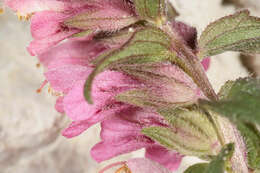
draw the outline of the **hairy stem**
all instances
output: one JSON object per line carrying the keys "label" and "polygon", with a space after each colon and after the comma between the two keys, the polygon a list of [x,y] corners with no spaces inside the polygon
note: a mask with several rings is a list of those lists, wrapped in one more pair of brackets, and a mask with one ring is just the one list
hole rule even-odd
{"label": "hairy stem", "polygon": [[183,39],[179,35],[177,31],[176,32],[172,26],[171,28],[171,23],[168,23],[164,25],[160,28],[163,30],[171,37],[171,41],[173,45],[174,50],[173,51],[177,52],[178,55],[180,59],[180,63],[179,64],[184,70],[186,72],[191,76],[196,84],[200,87],[202,91],[209,99],[213,100],[217,100],[218,98],[212,86],[209,81],[205,72],[202,65],[201,64],[199,59],[185,43]]}
{"label": "hairy stem", "polygon": [[[186,46],[185,42],[171,26],[171,23],[167,23],[160,28],[170,35],[172,42],[175,51],[184,63],[182,67],[193,79],[196,84],[200,87],[205,96],[207,96],[211,100],[218,100],[218,97],[209,81],[205,72],[201,64],[199,59],[193,52],[190,48]],[[246,148],[243,140],[235,126],[227,119],[222,117],[218,115],[211,114],[212,122],[217,134],[221,144],[222,145],[233,142],[235,145],[235,151],[233,156],[231,159],[231,168],[230,172],[241,173],[248,173],[249,171],[247,166],[246,155]]]}

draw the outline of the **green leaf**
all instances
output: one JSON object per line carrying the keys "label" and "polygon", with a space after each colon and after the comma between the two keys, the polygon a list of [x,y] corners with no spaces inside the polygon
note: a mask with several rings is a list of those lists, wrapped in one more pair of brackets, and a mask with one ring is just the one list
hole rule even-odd
{"label": "green leaf", "polygon": [[144,128],[142,131],[145,135],[151,138],[167,148],[178,151],[180,153],[186,155],[193,155],[206,158],[210,155],[216,155],[220,149],[220,145],[218,140],[217,135],[210,121],[205,113],[199,110],[198,108],[191,107],[188,109],[180,109],[182,108],[177,109],[171,108],[173,109],[167,109],[159,110],[158,113],[164,117],[168,121],[170,126],[169,128],[163,127],[154,127]]}
{"label": "green leaf", "polygon": [[243,78],[233,82],[227,82],[222,88],[220,94],[222,99],[218,101],[213,102],[207,101],[200,101],[200,104],[206,108],[210,109],[222,115],[227,117],[234,122],[242,121],[247,122],[256,123],[260,124],[260,79],[248,78]]}
{"label": "green leaf", "polygon": [[187,169],[184,173],[224,173],[225,171],[226,165],[228,160],[230,160],[233,154],[234,150],[234,144],[230,143],[230,144],[225,145],[217,156],[209,163],[201,163],[193,165]]}
{"label": "green leaf", "polygon": [[161,18],[163,17],[161,16],[166,16],[166,0],[134,0],[134,5],[135,3],[136,10],[138,14],[142,19],[155,21]]}
{"label": "green leaf", "polygon": [[101,55],[101,58],[97,57],[96,67],[93,71],[89,76],[85,84],[84,92],[86,100],[90,103],[92,102],[90,95],[92,83],[95,76],[107,68],[111,68],[117,65],[122,64],[141,64],[157,62],[176,59],[177,55],[172,52],[170,48],[171,44],[169,39],[166,33],[159,29],[152,27],[145,27],[147,28],[142,28],[135,31],[131,38],[120,48],[109,52],[104,55]]}
{"label": "green leaf", "polygon": [[199,57],[202,58],[222,53],[226,51],[237,51],[247,53],[260,53],[260,18],[249,16],[249,10],[243,10],[245,11],[238,12],[232,15],[224,17],[214,22],[207,26],[207,27],[203,32],[200,38],[198,43],[199,47]]}
{"label": "green leaf", "polygon": [[237,124],[238,129],[243,137],[244,140],[247,148],[247,156],[248,164],[251,169],[260,169],[260,134],[256,127],[253,124],[243,123],[242,122]]}
{"label": "green leaf", "polygon": [[[171,150],[175,150],[184,155],[199,156],[206,156],[211,154],[211,153],[207,144],[202,141],[199,142],[197,139],[197,141],[192,140],[192,142],[186,138],[188,137],[188,136],[179,131],[178,130],[164,127],[148,127],[150,128],[146,128],[142,129],[142,133],[147,136],[156,141],[161,145]],[[196,143],[194,145],[193,141],[194,142]],[[200,147],[199,143],[200,144],[202,145]],[[196,140],[195,137],[193,138]]]}
{"label": "green leaf", "polygon": [[208,163],[199,163],[191,166],[187,169],[186,169],[184,173],[201,173],[205,172],[206,168],[208,167]]}
{"label": "green leaf", "polygon": [[228,144],[224,146],[221,151],[219,155],[214,159],[210,162],[208,166],[204,172],[205,173],[224,173],[225,171],[225,162],[231,158],[233,154],[234,150],[234,144]]}
{"label": "green leaf", "polygon": [[201,163],[190,166],[184,173],[224,173],[225,171],[226,165],[228,160],[230,160],[233,154],[234,150],[234,144],[230,143],[230,144],[225,145],[217,156],[209,163]]}

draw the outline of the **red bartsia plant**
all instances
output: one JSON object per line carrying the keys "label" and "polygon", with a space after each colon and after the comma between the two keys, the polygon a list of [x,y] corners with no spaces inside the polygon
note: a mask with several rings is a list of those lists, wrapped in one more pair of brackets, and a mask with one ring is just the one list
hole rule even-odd
{"label": "red bartsia plant", "polygon": [[65,114],[71,118],[72,124],[61,133],[66,137],[70,138],[79,135],[96,123],[101,123],[101,141],[92,148],[91,155],[98,163],[116,156],[143,148],[146,150],[145,159],[134,159],[124,162],[113,164],[101,171],[102,173],[114,166],[122,165],[116,172],[133,173],[166,173],[178,169],[183,156],[196,156],[209,162],[195,165],[184,171],[188,173],[211,172],[221,173],[225,171],[240,173],[245,173],[260,170],[260,136],[256,125],[260,123],[260,92],[259,79],[247,78],[227,82],[217,96],[207,77],[205,72],[209,67],[210,62],[208,57],[228,51],[238,51],[246,53],[260,53],[260,18],[249,16],[249,12],[245,10],[220,19],[209,25],[197,41],[197,34],[196,29],[174,19],[178,14],[168,0],[6,0],[5,4],[17,12],[20,18],[31,19],[31,32],[34,39],[29,45],[28,50],[31,54],[37,56],[46,69],[45,76],[47,81],[56,92],[60,93],[56,105],[57,111]]}

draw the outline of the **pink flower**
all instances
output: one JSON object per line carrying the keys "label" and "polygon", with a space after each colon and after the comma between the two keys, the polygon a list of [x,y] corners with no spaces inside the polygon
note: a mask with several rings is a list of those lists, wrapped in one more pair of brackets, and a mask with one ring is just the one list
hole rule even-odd
{"label": "pink flower", "polygon": [[156,161],[171,170],[175,170],[178,168],[182,158],[182,156],[176,152],[172,151],[169,151],[165,148],[161,147],[151,139],[145,136],[141,132],[142,128],[153,126],[168,126],[163,118],[157,114],[151,111],[140,108],[134,107],[128,107],[115,115],[107,119],[101,123],[102,130],[101,133],[101,137],[102,141],[94,146],[91,151],[91,154],[94,159],[99,162],[109,159],[118,155],[131,152],[142,148],[146,148],[146,157],[152,160]]}
{"label": "pink flower", "polygon": [[43,53],[51,47],[55,46],[57,44],[61,41],[81,31],[82,30],[72,28],[68,28],[68,27],[62,24],[62,22],[67,18],[74,14],[73,13],[69,14],[65,14],[60,12],[50,11],[44,11],[42,12],[38,12],[34,14],[31,20],[31,32],[32,36],[34,39],[30,44],[27,49],[30,53],[32,56],[37,55],[39,55]]}
{"label": "pink flower", "polygon": [[112,71],[107,71],[97,77],[94,83],[93,97],[96,103],[90,106],[85,100],[83,93],[83,86],[86,79],[94,67],[90,62],[92,60],[106,49],[101,43],[90,41],[77,41],[71,41],[64,43],[59,46],[54,48],[40,56],[47,68],[47,72],[45,74],[46,78],[54,90],[65,94],[57,100],[56,108],[57,108],[59,112],[64,112],[74,121],[68,129],[63,134],[68,137],[72,137],[81,133],[91,125],[101,121],[109,115],[113,115],[122,108],[130,106],[117,101],[113,98],[119,93],[127,90],[131,88],[136,88],[140,83],[128,76],[118,72]]}
{"label": "pink flower", "polygon": [[[134,107],[128,104],[117,101],[114,97],[121,93],[133,89],[144,89],[149,88],[157,94],[158,98],[166,100],[169,102],[183,102],[188,101],[202,97],[200,91],[189,76],[184,73],[181,69],[174,65],[166,64],[157,64],[152,67],[152,72],[158,75],[165,75],[174,80],[174,82],[178,81],[178,87],[172,87],[172,83],[159,86],[155,83],[147,83],[115,71],[106,71],[100,74],[95,80],[92,95],[94,99],[94,105],[89,105],[86,101],[83,94],[83,86],[86,79],[94,67],[90,62],[109,48],[96,41],[71,40],[51,49],[39,56],[42,63],[48,67],[47,71],[45,74],[46,78],[50,83],[53,89],[65,94],[57,100],[56,108],[59,112],[63,112],[69,116],[73,121],[69,127],[63,131],[63,135],[67,137],[73,137],[80,134],[96,123],[102,122],[102,131],[101,133],[102,141],[95,146],[92,151],[93,157],[98,161],[102,161],[124,153],[130,152],[142,148],[147,148],[147,157],[156,160],[156,155],[160,155],[164,154],[168,158],[162,159],[160,163],[173,170],[177,168],[181,158],[176,152],[169,152],[163,148],[156,152],[154,149],[159,147],[155,142],[141,134],[140,130],[144,127],[151,125],[164,125],[160,116],[147,110]],[[185,96],[181,89],[181,85],[185,86]],[[128,115],[128,119],[121,119],[126,118],[124,114]],[[106,154],[106,150],[111,152]],[[123,130],[116,128],[125,128]],[[167,160],[172,161],[170,164]],[[155,120],[150,122],[148,120]]]}
{"label": "pink flower", "polygon": [[[95,80],[92,95],[94,99],[94,105],[89,105],[86,101],[83,94],[83,85],[87,77],[94,67],[90,62],[103,52],[107,49],[98,42],[88,41],[71,40],[56,47],[45,53],[40,57],[48,68],[45,76],[55,90],[65,94],[57,100],[56,108],[61,112],[66,113],[73,121],[69,127],[63,131],[63,135],[67,137],[73,137],[78,135],[86,130],[91,126],[102,121],[102,141],[93,148],[92,153],[93,157],[98,161],[102,161],[124,153],[130,152],[142,148],[147,148],[147,156],[155,161],[156,155],[163,155],[168,156],[160,162],[170,169],[176,169],[182,157],[175,152],[168,152],[165,148],[155,152],[154,148],[159,147],[155,142],[141,134],[140,131],[143,127],[154,125],[165,126],[166,124],[160,116],[150,111],[132,106],[118,101],[114,97],[120,93],[132,89],[144,87],[139,81],[121,73],[113,71],[106,71],[98,76]],[[197,89],[192,80],[185,75],[182,71],[175,71],[174,66],[165,65],[167,66],[155,66],[160,68],[154,71],[155,72],[171,76],[185,83],[196,91]],[[107,154],[103,152],[111,151]]]}
{"label": "pink flower", "polygon": [[137,21],[134,11],[130,5],[121,0],[99,0],[93,1],[79,0],[75,1],[67,0],[24,0],[20,1],[14,0],[6,0],[5,3],[11,8],[19,13],[19,15],[26,16],[33,13],[31,21],[31,32],[34,39],[29,45],[28,50],[32,55],[39,55],[43,53],[63,40],[83,31],[88,31],[88,39],[91,39],[94,34],[100,31],[114,31],[127,26]]}
{"label": "pink flower", "polygon": [[[46,79],[54,90],[62,94],[57,100],[56,107],[57,111],[67,114],[73,123],[61,133],[69,138],[79,135],[95,124],[101,122],[101,141],[92,148],[91,153],[93,158],[99,162],[109,159],[118,155],[144,148],[146,149],[146,157],[165,166],[165,168],[147,159],[137,159],[126,162],[127,168],[134,173],[167,173],[171,170],[177,170],[183,156],[174,151],[169,151],[141,133],[142,128],[153,126],[169,127],[167,123],[153,108],[171,105],[193,103],[198,99],[204,97],[200,90],[190,77],[179,66],[164,62],[139,66],[129,67],[136,71],[135,75],[110,70],[106,70],[98,75],[93,82],[92,96],[94,104],[88,104],[85,99],[83,91],[86,80],[95,67],[93,60],[106,51],[120,47],[129,37],[123,38],[116,44],[107,44],[97,39],[97,34],[116,32],[133,24],[139,20],[130,0],[95,0],[91,1],[85,0],[5,0],[6,4],[23,16],[33,14],[31,21],[31,33],[34,40],[29,44],[28,51],[33,55],[37,55],[40,61],[47,69],[45,74]],[[172,25],[194,53],[197,51],[196,30],[180,22],[174,21]],[[209,61],[205,60],[203,64],[205,69],[208,69]],[[66,39],[66,43],[58,44]],[[148,74],[144,80],[143,74]],[[138,93],[133,96],[132,91]]]}
{"label": "pink flower", "polygon": [[165,167],[172,171],[178,169],[181,163],[182,159],[183,156],[178,153],[175,151],[170,151],[163,147],[159,145],[154,145],[154,146],[146,148],[146,150],[145,157],[151,160],[155,161],[159,163]]}

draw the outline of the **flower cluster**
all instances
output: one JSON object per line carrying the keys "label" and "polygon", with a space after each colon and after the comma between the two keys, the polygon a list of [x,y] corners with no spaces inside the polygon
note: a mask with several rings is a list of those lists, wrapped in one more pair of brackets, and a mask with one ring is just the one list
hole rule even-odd
{"label": "flower cluster", "polygon": [[[154,107],[163,107],[171,103],[182,104],[193,102],[200,98],[206,98],[190,76],[178,65],[166,62],[155,62],[148,65],[131,65],[131,69],[141,73],[132,75],[123,71],[111,69],[106,69],[94,79],[91,94],[94,103],[90,104],[85,100],[84,89],[86,80],[96,67],[99,59],[125,44],[136,30],[144,25],[143,20],[136,10],[133,1],[129,0],[6,0],[6,4],[11,8],[16,11],[20,18],[31,19],[31,33],[34,40],[28,45],[28,50],[33,56],[37,56],[46,69],[45,75],[46,80],[55,91],[61,93],[57,99],[56,108],[58,112],[65,113],[73,122],[61,133],[69,139],[80,134],[96,123],[101,123],[101,141],[92,148],[91,152],[92,156],[96,161],[100,162],[122,154],[134,151],[142,148],[146,149],[146,157],[159,163],[171,170],[177,170],[183,156],[176,151],[171,151],[161,145],[141,132],[143,128],[156,126],[161,127],[170,127],[169,123],[160,115],[156,111]],[[182,38],[185,43],[193,52],[197,52],[196,33],[195,29],[173,19],[170,22],[170,26]],[[139,95],[149,94],[141,99],[147,99],[147,103],[139,103],[135,100],[124,101],[119,94],[134,91],[144,91]],[[205,59],[202,63],[206,71],[209,65],[209,60]],[[134,167],[134,161],[130,161],[128,167]],[[151,74],[148,79],[143,76],[146,74]],[[145,159],[140,162],[150,162]],[[165,170],[161,172],[169,172]]]}

